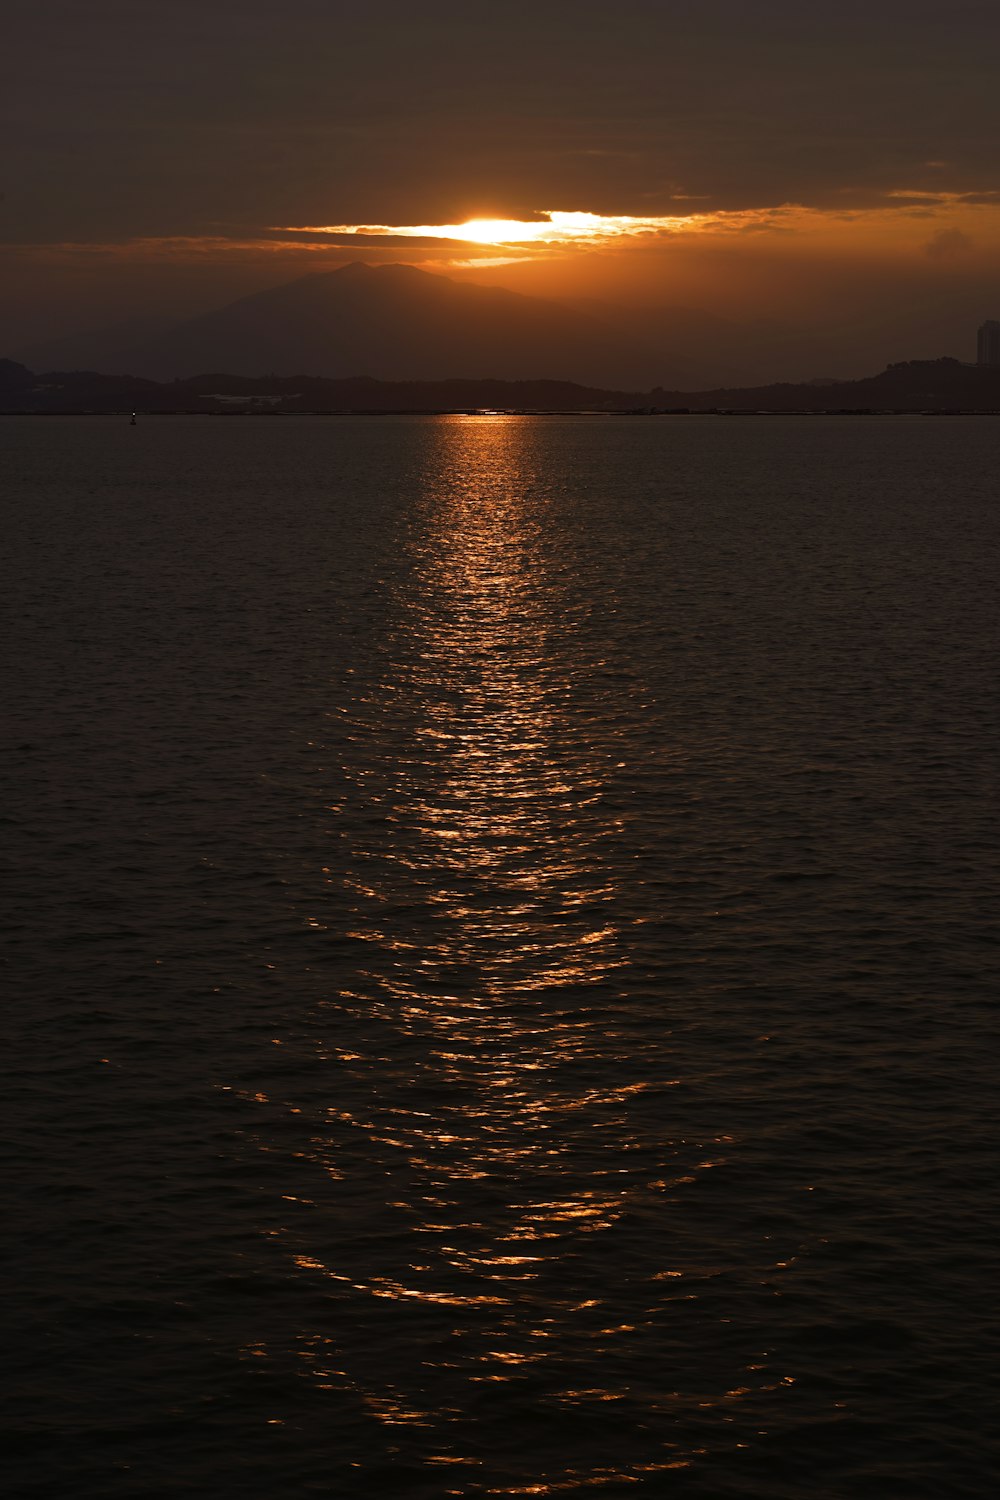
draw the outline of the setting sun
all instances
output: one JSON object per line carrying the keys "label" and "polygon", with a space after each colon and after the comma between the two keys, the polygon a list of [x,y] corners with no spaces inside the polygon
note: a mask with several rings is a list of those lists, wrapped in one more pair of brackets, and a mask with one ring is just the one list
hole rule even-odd
{"label": "setting sun", "polygon": [[455,227],[455,237],[482,244],[520,243],[552,235],[552,225],[547,221],[536,222],[500,219],[474,219]]}

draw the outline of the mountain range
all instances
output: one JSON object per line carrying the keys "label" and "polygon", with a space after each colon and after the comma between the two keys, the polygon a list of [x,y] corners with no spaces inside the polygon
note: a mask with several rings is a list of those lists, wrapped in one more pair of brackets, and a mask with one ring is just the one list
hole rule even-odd
{"label": "mountain range", "polygon": [[247,376],[367,377],[393,381],[497,378],[558,380],[623,390],[690,389],[761,383],[762,373],[815,372],[825,366],[830,350],[809,336],[768,324],[735,325],[694,309],[625,308],[595,303],[565,303],[454,279],[402,265],[373,266],[359,263],[315,274],[240,299],[214,311],[176,323],[154,319],[49,341],[12,352],[32,369],[93,370],[160,380],[186,379],[212,370]]}

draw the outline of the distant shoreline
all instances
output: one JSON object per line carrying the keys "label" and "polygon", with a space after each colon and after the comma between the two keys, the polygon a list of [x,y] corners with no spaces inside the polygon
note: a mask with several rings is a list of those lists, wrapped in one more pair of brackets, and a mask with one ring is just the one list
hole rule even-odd
{"label": "distant shoreline", "polygon": [[1000,367],[968,366],[950,358],[890,365],[881,374],[853,381],[681,390],[658,386],[642,390],[587,386],[570,381],[545,379],[513,380],[490,378],[408,381],[261,374],[253,378],[216,372],[170,382],[87,371],[49,371],[39,375],[16,362],[0,360],[0,411],[9,414],[116,415],[134,411],[149,415],[300,416],[513,414],[674,415],[763,415],[1000,414]]}
{"label": "distant shoreline", "polygon": [[[511,408],[493,411],[455,407],[447,408],[352,409],[339,408],[292,411],[257,410],[211,411],[184,408],[145,411],[137,407],[134,414],[143,421],[181,416],[224,420],[265,418],[296,419],[312,417],[426,417],[456,416],[475,417],[589,417],[600,419],[627,417],[768,418],[827,417],[1000,417],[1000,408],[796,408],[792,409],[706,408],[621,409]],[[30,411],[8,409],[0,411],[0,418],[99,418],[105,420],[131,419],[133,410],[104,411],[83,409]]]}

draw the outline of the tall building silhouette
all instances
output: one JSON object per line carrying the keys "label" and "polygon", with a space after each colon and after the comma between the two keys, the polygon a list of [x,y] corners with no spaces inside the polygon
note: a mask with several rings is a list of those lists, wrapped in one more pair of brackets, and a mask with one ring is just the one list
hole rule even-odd
{"label": "tall building silhouette", "polygon": [[979,327],[977,341],[977,361],[978,365],[995,366],[1000,366],[1000,320],[987,320]]}

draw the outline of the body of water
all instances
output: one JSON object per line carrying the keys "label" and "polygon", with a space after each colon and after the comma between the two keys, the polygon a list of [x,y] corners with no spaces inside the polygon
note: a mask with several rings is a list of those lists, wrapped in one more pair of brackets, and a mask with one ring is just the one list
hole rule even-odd
{"label": "body of water", "polygon": [[202,1497],[676,1496],[680,1500],[939,1500],[992,1494],[997,1210],[997,588],[999,421],[988,419],[443,418],[7,419],[0,423],[6,746],[0,806],[5,896],[5,1144],[18,1186],[8,1208],[15,1320],[5,1351],[6,1435],[18,1497]]}

